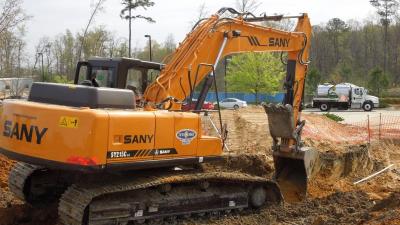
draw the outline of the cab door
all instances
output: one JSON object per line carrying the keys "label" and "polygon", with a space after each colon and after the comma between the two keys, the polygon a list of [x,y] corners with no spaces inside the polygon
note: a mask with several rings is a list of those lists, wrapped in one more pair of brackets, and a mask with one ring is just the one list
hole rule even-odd
{"label": "cab door", "polygon": [[353,109],[357,109],[361,108],[363,101],[363,93],[361,89],[362,88],[353,88],[352,91],[351,108]]}

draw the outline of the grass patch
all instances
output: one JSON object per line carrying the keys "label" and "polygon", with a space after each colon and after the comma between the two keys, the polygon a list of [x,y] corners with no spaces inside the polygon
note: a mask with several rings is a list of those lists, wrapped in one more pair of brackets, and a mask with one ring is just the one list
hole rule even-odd
{"label": "grass patch", "polygon": [[323,115],[328,118],[337,122],[345,121],[344,120],[344,118],[335,114],[330,113],[327,113],[323,114]]}
{"label": "grass patch", "polygon": [[380,100],[382,103],[391,104],[400,104],[400,98],[381,98]]}

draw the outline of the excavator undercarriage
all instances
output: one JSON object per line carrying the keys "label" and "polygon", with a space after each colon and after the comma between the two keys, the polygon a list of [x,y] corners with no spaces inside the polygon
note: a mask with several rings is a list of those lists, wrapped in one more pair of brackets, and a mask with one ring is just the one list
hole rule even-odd
{"label": "excavator undercarriage", "polygon": [[82,174],[71,171],[66,171],[62,174],[55,171],[24,163],[17,163],[11,171],[9,183],[10,190],[20,198],[33,205],[46,203],[59,199],[59,220],[61,224],[68,225],[101,225],[137,223],[152,222],[159,224],[165,221],[175,220],[177,216],[181,217],[200,216],[207,214],[216,215],[233,211],[240,211],[247,208],[258,208],[265,205],[280,204],[284,200],[276,183],[265,178],[234,172],[205,172],[200,169],[186,169],[169,168],[140,171],[135,171],[92,174]]}

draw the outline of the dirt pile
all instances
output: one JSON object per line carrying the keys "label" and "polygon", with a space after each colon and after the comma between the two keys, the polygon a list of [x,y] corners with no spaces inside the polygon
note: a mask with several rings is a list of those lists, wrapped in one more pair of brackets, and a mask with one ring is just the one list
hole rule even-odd
{"label": "dirt pile", "polygon": [[[366,132],[359,132],[365,130],[365,128],[358,127],[344,124],[338,123],[324,116],[315,114],[303,114],[302,119],[306,120],[306,124],[302,134],[304,140],[314,147],[319,147],[320,149],[335,150],[341,150],[341,148],[337,149],[339,143],[340,146],[345,146],[365,143],[367,139]],[[326,143],[334,143],[335,145],[330,145]]]}
{"label": "dirt pile", "polygon": [[12,160],[10,160],[4,156],[0,154],[0,187],[3,188],[7,187],[8,179],[8,173],[11,169],[14,163]]}
{"label": "dirt pile", "polygon": [[264,155],[253,155],[249,154],[247,155],[240,155],[224,156],[223,160],[215,162],[203,164],[203,168],[207,171],[221,171],[238,172],[245,173],[257,176],[271,177],[274,171],[272,159]]}
{"label": "dirt pile", "polygon": [[[257,107],[256,110],[245,109],[235,110],[222,110],[222,120],[223,124],[227,124],[228,137],[226,143],[231,153],[240,154],[260,154],[269,155],[271,154],[270,147],[272,144],[272,140],[269,135],[268,130],[268,126],[266,114]],[[217,115],[213,114],[211,117],[215,124],[219,124]],[[208,133],[215,134],[209,123],[204,127],[208,127]]]}
{"label": "dirt pile", "polygon": [[10,204],[19,203],[21,203],[19,201],[15,199],[13,195],[9,192],[8,185],[8,175],[14,163],[13,161],[8,159],[2,155],[0,153],[0,206],[1,208],[9,206]]}
{"label": "dirt pile", "polygon": [[[236,110],[222,110],[222,117],[223,123],[227,124],[228,132],[227,144],[231,152],[241,154],[247,153],[254,154],[264,154],[271,155],[271,150],[272,140],[269,134],[268,127],[268,119],[264,109],[260,106],[252,106]],[[345,152],[349,146],[364,144],[368,140],[363,128],[348,125],[339,123],[320,115],[314,114],[302,114],[302,119],[306,120],[306,124],[302,132],[302,138],[306,145],[314,147],[321,151]],[[218,116],[215,114],[210,116],[216,125],[218,123]],[[209,128],[210,132],[214,129]],[[210,127],[209,123],[206,127]]]}
{"label": "dirt pile", "polygon": [[0,208],[0,225],[55,225],[57,222],[57,204],[53,204],[48,206],[44,206],[38,207],[33,208],[25,204],[15,204],[10,206],[6,208]]}

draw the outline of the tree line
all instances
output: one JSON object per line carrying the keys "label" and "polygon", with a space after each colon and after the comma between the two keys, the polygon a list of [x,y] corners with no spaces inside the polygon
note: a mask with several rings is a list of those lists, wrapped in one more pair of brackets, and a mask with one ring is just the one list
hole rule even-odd
{"label": "tree line", "polygon": [[380,92],[372,80],[376,80],[374,74],[379,74],[379,81],[382,85],[380,89],[386,88],[390,86],[398,86],[400,83],[400,41],[400,20],[396,19],[395,23],[388,27],[388,31],[387,66],[386,73],[383,72],[385,57],[384,38],[382,34],[382,27],[377,20],[364,20],[363,22],[352,20],[345,22],[338,18],[334,18],[323,24],[313,26],[313,30],[311,54],[311,67],[308,79],[308,86],[315,88],[318,83],[329,82],[333,83],[348,82],[368,87],[376,94]]}
{"label": "tree line", "polygon": [[[82,48],[81,53],[79,53],[83,36],[79,32],[75,34],[68,30],[63,34],[61,34],[52,39],[48,38],[42,38],[36,48],[36,52],[43,52],[44,56],[44,66],[45,76],[47,80],[58,79],[64,79],[67,81],[72,81],[75,73],[76,64],[79,59],[81,54],[82,59],[87,59],[94,56],[105,57],[127,57],[129,53],[129,47],[128,40],[123,37],[118,37],[104,27],[98,26],[87,32],[85,39],[85,43]],[[164,58],[175,50],[176,43],[172,34],[170,34],[164,42],[160,43],[155,40],[152,41],[152,60],[158,62],[162,62]],[[149,48],[148,44],[145,48],[135,47],[132,50],[132,57],[149,61]],[[39,75],[41,72],[40,64],[41,58],[37,57],[34,73]]]}
{"label": "tree line", "polygon": [[[400,86],[400,18],[397,14],[398,0],[370,0],[371,4],[378,9],[376,17],[359,20],[344,21],[339,18],[333,18],[325,23],[314,25],[311,43],[311,64],[308,72],[306,94],[313,94],[317,85],[326,82],[335,83],[348,82],[367,87],[375,94],[381,94],[385,88]],[[77,61],[93,56],[114,57],[128,57],[131,50],[131,57],[145,60],[149,59],[149,44],[143,48],[136,46],[130,48],[131,38],[118,36],[103,26],[91,26],[92,19],[101,11],[101,4],[106,0],[99,0],[85,29],[75,33],[68,30],[54,37],[43,37],[36,46],[34,60],[30,59],[24,39],[26,34],[25,23],[30,18],[21,7],[22,0],[0,0],[0,77],[21,76],[33,76],[40,78],[43,71],[45,75],[44,78],[49,81],[56,81],[67,82],[73,79]],[[246,91],[257,93],[273,93],[281,90],[280,82],[271,78],[273,74],[267,71],[284,71],[284,66],[278,64],[279,55],[257,55],[251,54],[247,57],[235,56],[224,61],[217,70],[220,74],[218,79],[219,87],[223,87],[229,91]],[[140,19],[154,23],[153,18],[133,13],[134,10],[141,7],[147,9],[155,4],[150,0],[124,0],[120,17],[129,21],[130,30],[132,20]],[[152,57],[154,61],[162,62],[164,58],[175,50],[176,43],[171,33],[162,43],[152,39]],[[251,11],[257,11],[260,5],[260,1],[254,0],[233,0],[237,9],[242,12]],[[284,21],[280,23],[266,23],[268,25],[286,29],[293,28],[294,21]],[[240,79],[234,77],[244,75],[252,79],[263,83],[246,82],[247,86],[237,84]],[[199,6],[199,14],[195,19],[203,18],[209,16],[205,3]],[[254,63],[254,60],[267,60],[265,64]],[[248,71],[239,71],[238,68],[247,68]],[[251,71],[263,71],[254,75]],[[283,79],[283,74],[279,72],[279,78]],[[240,66],[239,62],[248,66]]]}

